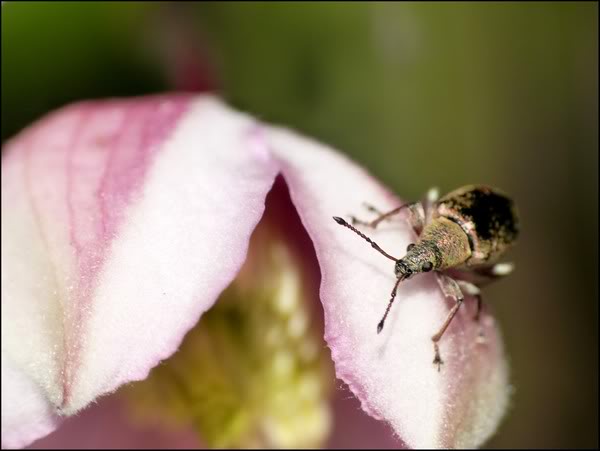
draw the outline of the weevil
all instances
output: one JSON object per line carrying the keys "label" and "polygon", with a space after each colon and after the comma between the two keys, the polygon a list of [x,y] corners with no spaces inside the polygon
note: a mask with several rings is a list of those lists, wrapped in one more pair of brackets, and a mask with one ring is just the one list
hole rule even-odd
{"label": "weevil", "polygon": [[[384,213],[367,204],[368,209],[378,215],[373,221],[363,221],[351,216],[351,224],[339,217],[332,217],[337,223],[352,230],[388,259],[395,261],[394,271],[396,278],[386,310],[377,326],[377,333],[381,332],[394,301],[400,282],[420,273],[435,271],[442,293],[455,301],[441,327],[431,338],[434,348],[434,364],[440,369],[443,363],[438,344],[464,301],[465,295],[474,296],[478,304],[474,320],[479,322],[482,305],[481,286],[512,272],[514,266],[510,263],[497,263],[498,259],[515,243],[519,233],[519,221],[516,207],[512,199],[498,189],[482,185],[467,185],[453,191],[438,199],[437,189],[431,189],[423,201],[404,204]],[[408,244],[405,257],[395,259],[355,226],[363,226],[374,230],[379,224],[402,212],[408,212],[408,221],[418,237],[415,243]],[[484,335],[480,326],[480,339]]]}

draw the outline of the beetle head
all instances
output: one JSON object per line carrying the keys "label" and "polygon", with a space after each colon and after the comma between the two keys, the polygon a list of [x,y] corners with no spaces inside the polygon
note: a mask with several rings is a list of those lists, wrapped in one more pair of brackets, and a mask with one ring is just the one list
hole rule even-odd
{"label": "beetle head", "polygon": [[398,260],[395,265],[395,273],[397,277],[407,279],[418,273],[431,271],[435,266],[435,254],[431,248],[424,243],[417,244],[410,244],[407,249],[407,253],[403,258]]}

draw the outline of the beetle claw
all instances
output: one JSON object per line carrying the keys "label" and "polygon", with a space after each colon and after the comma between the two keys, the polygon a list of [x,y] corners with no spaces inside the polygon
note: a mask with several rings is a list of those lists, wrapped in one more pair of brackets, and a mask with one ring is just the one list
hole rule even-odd
{"label": "beetle claw", "polygon": [[439,352],[439,348],[437,344],[438,343],[434,343],[434,352],[435,354],[434,359],[432,363],[438,367],[438,372],[442,371],[441,370],[441,365],[445,364],[444,363],[443,360],[442,360]]}
{"label": "beetle claw", "polygon": [[374,213],[378,215],[382,215],[383,213],[378,209],[369,203],[363,202],[362,204],[366,210],[367,209],[370,212]]}

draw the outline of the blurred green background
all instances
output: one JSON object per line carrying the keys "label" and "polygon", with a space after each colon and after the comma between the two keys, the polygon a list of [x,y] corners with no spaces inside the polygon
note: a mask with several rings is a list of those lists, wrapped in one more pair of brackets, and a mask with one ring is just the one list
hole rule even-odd
{"label": "blurred green background", "polygon": [[505,336],[515,390],[511,411],[488,447],[598,447],[598,3],[496,3],[257,3],[193,4],[171,3],[11,3],[2,5],[2,100],[1,131],[3,141],[45,112],[74,100],[98,97],[136,95],[172,89],[216,89],[234,105],[267,120],[291,126],[346,152],[406,199],[418,198],[431,184],[447,191],[467,183],[495,184],[515,197],[522,215],[522,236],[511,257],[517,264],[516,274],[486,290],[486,300],[494,306]]}

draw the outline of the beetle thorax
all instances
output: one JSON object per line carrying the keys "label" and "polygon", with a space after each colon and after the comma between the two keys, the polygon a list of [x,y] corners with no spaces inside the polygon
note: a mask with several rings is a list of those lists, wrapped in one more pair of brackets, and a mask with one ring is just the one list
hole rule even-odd
{"label": "beetle thorax", "polygon": [[461,265],[469,259],[471,255],[471,251],[467,234],[458,224],[444,217],[437,217],[426,226],[423,231],[416,246],[411,250],[416,250],[417,247],[426,249],[435,254],[436,262],[433,268],[441,270]]}

